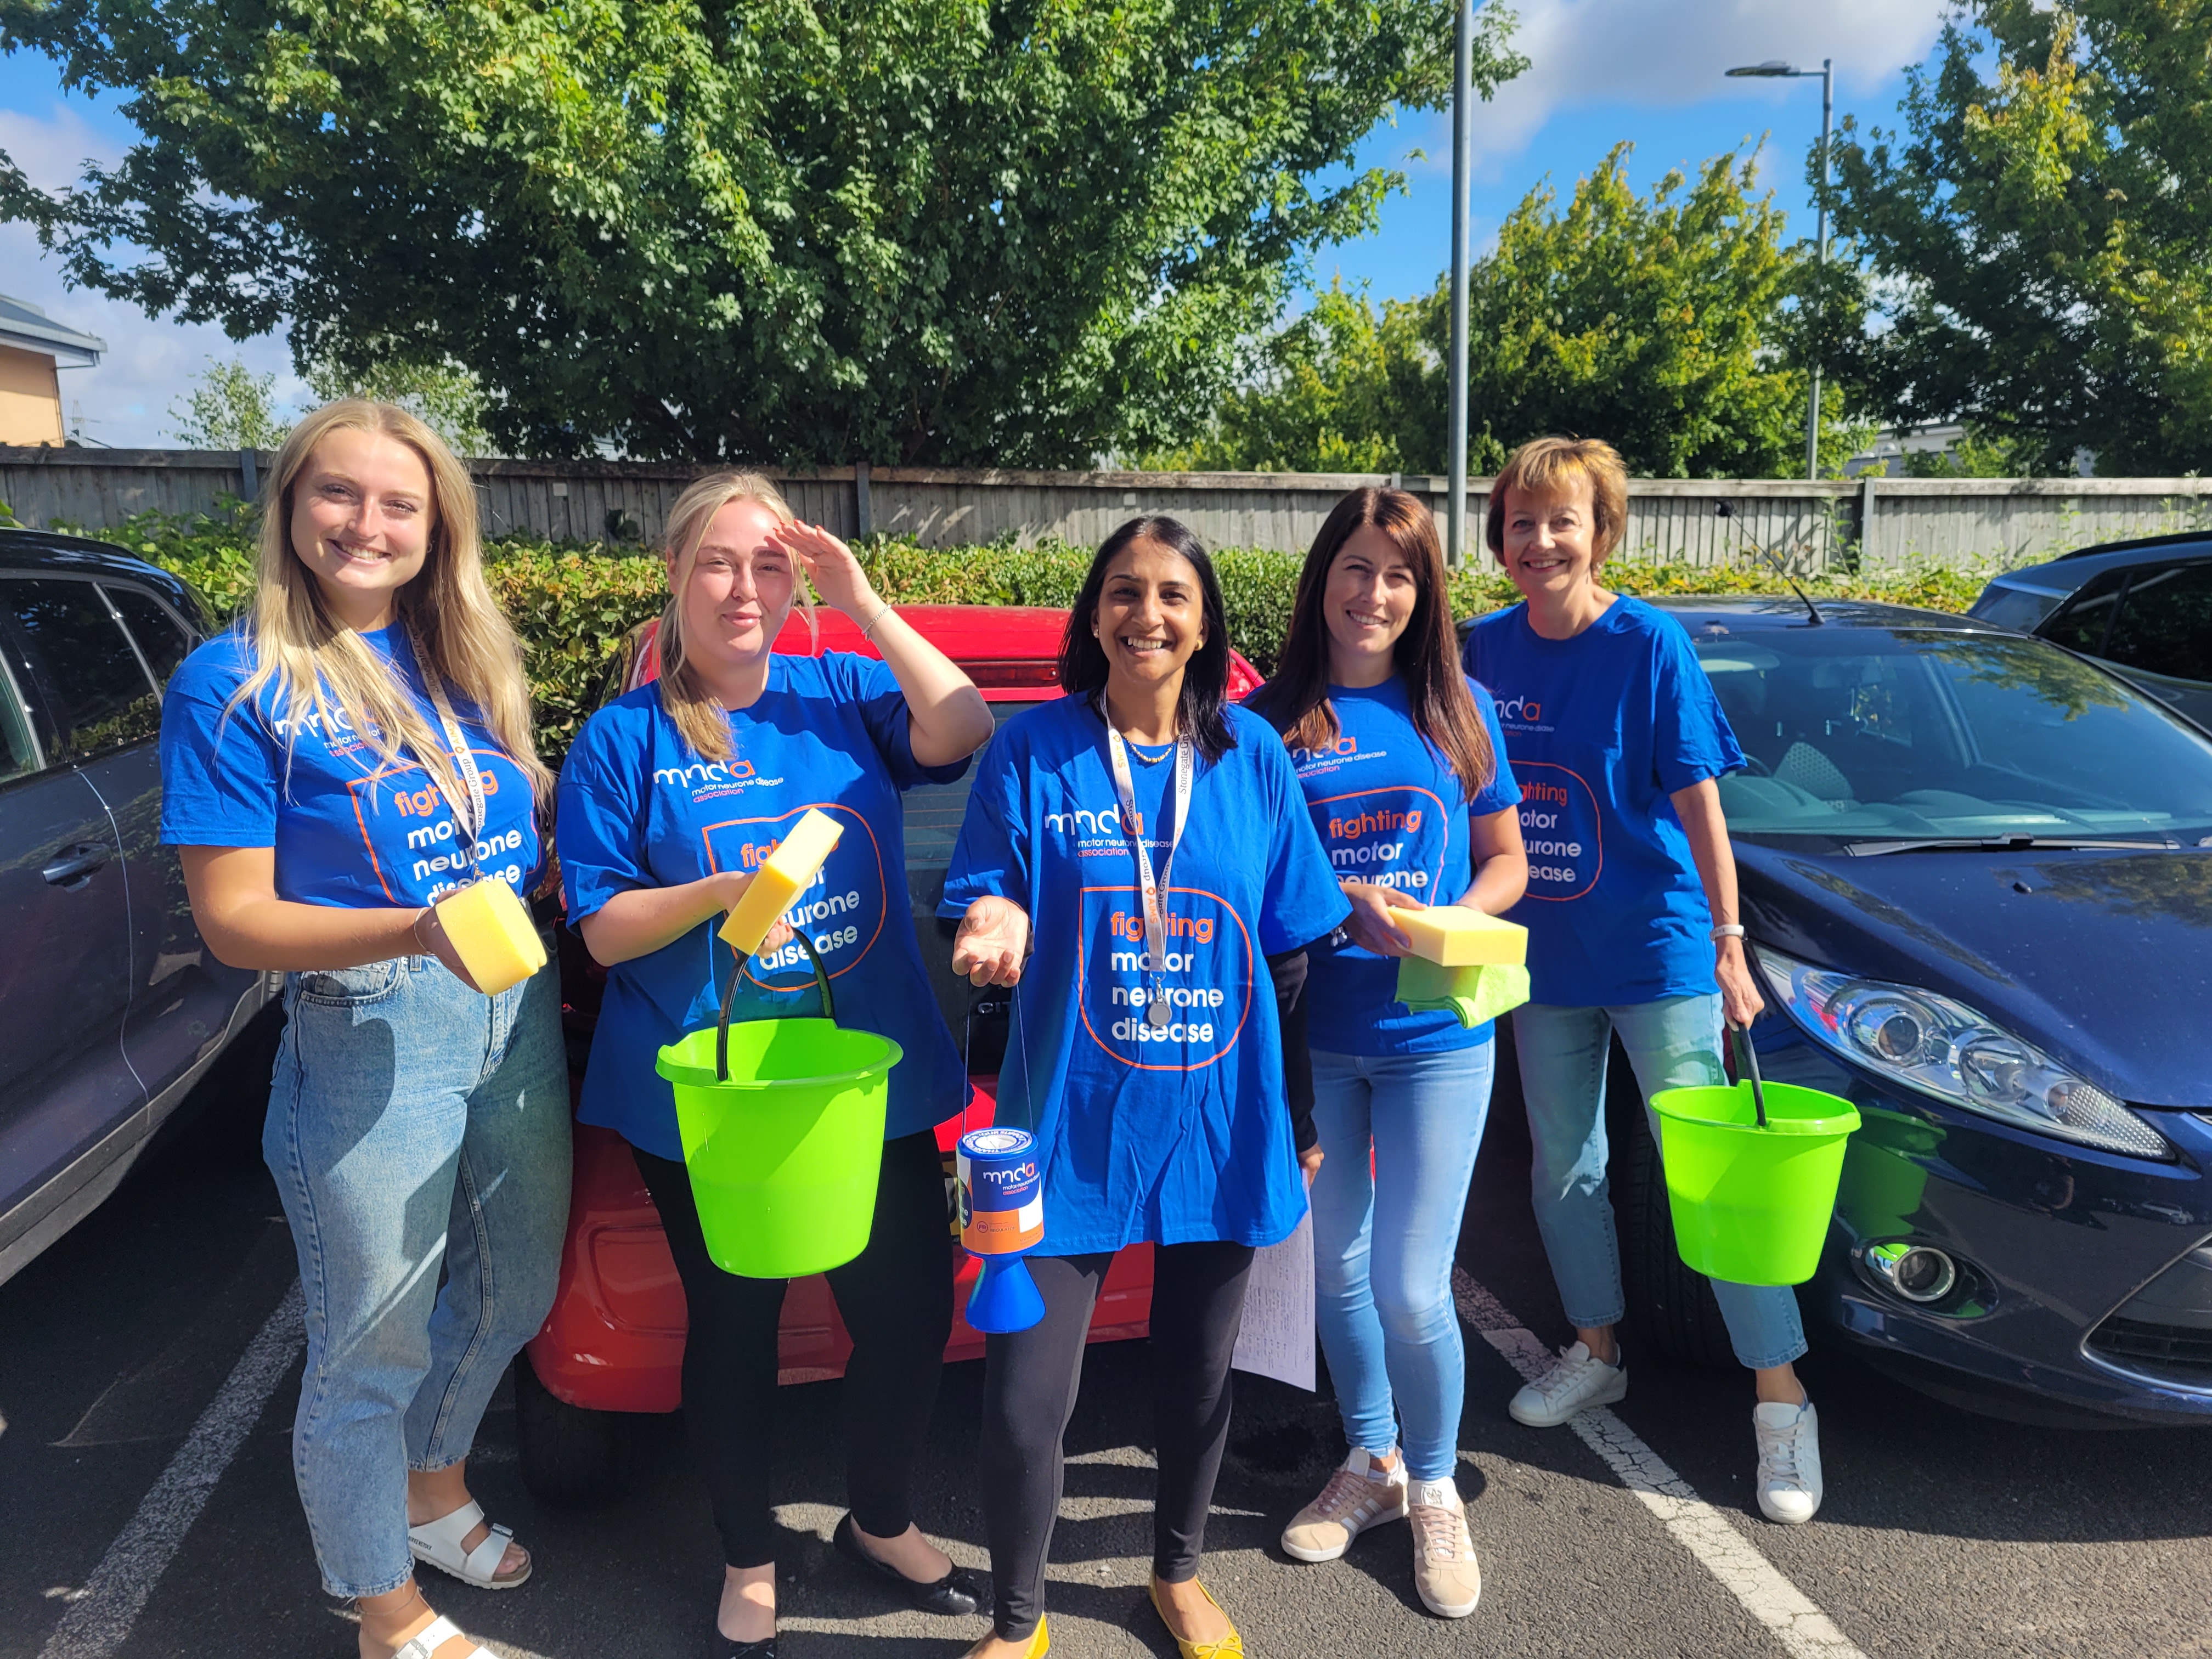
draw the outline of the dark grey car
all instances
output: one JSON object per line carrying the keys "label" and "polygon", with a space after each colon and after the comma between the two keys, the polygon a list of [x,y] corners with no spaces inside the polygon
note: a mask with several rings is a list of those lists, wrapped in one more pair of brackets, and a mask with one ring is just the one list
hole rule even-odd
{"label": "dark grey car", "polygon": [[198,608],[186,588],[167,573],[98,543],[37,532],[0,529],[0,1282],[3,1282],[109,1194],[208,1066],[269,999],[264,975],[223,967],[204,948],[192,921],[177,856],[158,842],[161,790],[157,746],[161,688],[200,636]]}
{"label": "dark grey car", "polygon": [[2101,663],[2212,730],[2212,532],[2201,532],[2106,544],[1993,578],[1969,612],[1979,619],[2037,635]]}

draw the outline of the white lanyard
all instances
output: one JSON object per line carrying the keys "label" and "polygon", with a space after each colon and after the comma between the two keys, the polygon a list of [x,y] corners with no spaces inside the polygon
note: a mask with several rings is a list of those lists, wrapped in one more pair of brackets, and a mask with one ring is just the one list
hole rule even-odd
{"label": "white lanyard", "polygon": [[[466,838],[468,862],[473,876],[480,878],[477,849],[487,826],[488,807],[483,780],[466,738],[451,708],[441,678],[424,666],[422,675],[442,727],[453,763],[461,776],[467,794],[468,820],[459,825]],[[464,817],[461,803],[449,799],[447,804],[458,821]],[[419,646],[416,662],[422,666]]]}
{"label": "white lanyard", "polygon": [[[1145,915],[1146,958],[1149,995],[1146,1019],[1153,1028],[1164,1028],[1170,1023],[1170,1011],[1164,981],[1166,967],[1166,930],[1162,881],[1156,879],[1145,836],[1141,831],[1125,740],[1109,718],[1107,724],[1108,745],[1124,830],[1131,840],[1139,872]],[[1179,735],[1176,744],[1173,824],[1161,878],[1170,872],[1188,818],[1194,765],[1194,748],[1188,735]]]}

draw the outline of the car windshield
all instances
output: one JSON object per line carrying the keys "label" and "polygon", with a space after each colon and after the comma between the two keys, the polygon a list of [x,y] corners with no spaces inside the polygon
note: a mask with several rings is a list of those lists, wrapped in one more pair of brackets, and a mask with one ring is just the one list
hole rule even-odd
{"label": "car windshield", "polygon": [[1749,761],[1747,769],[1720,780],[1721,798],[1730,830],[1753,836],[1817,836],[1854,842],[1914,838],[2169,836],[2191,846],[2212,830],[2212,740],[2124,682],[2039,640],[1938,630],[1826,625],[1731,633],[1711,626],[1696,633],[1697,650]]}

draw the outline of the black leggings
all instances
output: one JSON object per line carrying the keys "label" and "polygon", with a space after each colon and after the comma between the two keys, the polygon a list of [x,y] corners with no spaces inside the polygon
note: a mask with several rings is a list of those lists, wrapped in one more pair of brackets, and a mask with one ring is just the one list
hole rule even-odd
{"label": "black leggings", "polygon": [[[877,1538],[899,1536],[909,1524],[912,1467],[929,1427],[952,1319],[953,1261],[945,1187],[933,1133],[925,1132],[885,1142],[869,1245],[859,1257],[826,1274],[854,1346],[843,1382],[848,1494],[855,1524]],[[728,1565],[750,1569],[775,1560],[777,1530],[770,1511],[769,1479],[777,1391],[778,1320],[788,1281],[747,1279],[723,1271],[708,1258],[685,1165],[632,1148],[637,1165],[658,1209],[689,1301],[690,1327],[683,1367],[683,1395],[689,1437],[705,1477]]]}
{"label": "black leggings", "polygon": [[[1097,1291],[1112,1256],[1096,1254],[1071,1257],[1030,1257],[1028,1264],[1047,1305],[1042,1322],[1028,1330],[988,1338],[984,1417],[980,1451],[983,1507],[995,1589],[994,1626],[1001,1638],[1026,1640],[1043,1617],[1043,1573],[1064,1482],[1063,1436],[1077,1398],[1085,1342]],[[1157,1247],[1151,1315],[1157,1465],[1154,1575],[1165,1583],[1195,1577],[1210,1504],[1227,1437],[1231,1406],[1229,1370],[1241,1322],[1252,1248],[1223,1242]]]}

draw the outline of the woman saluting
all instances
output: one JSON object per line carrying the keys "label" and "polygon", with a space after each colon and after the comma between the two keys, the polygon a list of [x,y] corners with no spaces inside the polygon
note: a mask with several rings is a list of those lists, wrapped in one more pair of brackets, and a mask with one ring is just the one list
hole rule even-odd
{"label": "woman saluting", "polygon": [[[1243,1652],[1234,1626],[1196,1579],[1206,1518],[1228,1430],[1230,1369],[1254,1249],[1287,1237],[1306,1209],[1299,1164],[1315,1168],[1310,1079],[1285,1079],[1304,1070],[1298,983],[1307,944],[1332,932],[1348,912],[1311,825],[1287,752],[1265,722],[1224,702],[1230,654],[1220,591],[1205,550],[1178,520],[1151,516],[1127,523],[1100,548],[1070,617],[1059,672],[1066,696],[1010,720],[981,761],[945,886],[945,914],[963,918],[953,965],[979,984],[1018,985],[998,1120],[1035,1131],[1043,1170],[1044,1237],[1030,1260],[1047,1311],[1034,1328],[988,1338],[981,1472],[996,1595],[993,1633],[971,1651],[981,1659],[1046,1651],[1042,1579],[1061,1484],[1061,1437],[1077,1394],[1085,1336],[1098,1286],[1115,1249],[1144,1240],[1157,1244],[1152,1315],[1158,1474],[1152,1599],[1184,1656],[1201,1659]],[[1294,1124],[1293,1091],[1308,1112]]]}
{"label": "woman saluting", "polygon": [[[680,1146],[672,1087],[653,1071],[659,1048],[716,1019],[722,989],[737,973],[738,1018],[817,1012],[813,978],[803,951],[775,934],[744,963],[715,939],[714,927],[750,885],[752,869],[810,809],[826,812],[845,833],[798,907],[836,990],[839,1021],[899,1042],[868,1247],[827,1276],[854,1344],[844,1385],[850,1510],[834,1534],[838,1549],[920,1607],[951,1614],[979,1611],[981,1589],[923,1536],[910,1514],[911,1470],[932,1412],[951,1316],[952,1261],[942,1173],[932,1127],[963,1107],[965,1072],[927,983],[905,891],[901,792],[921,782],[956,779],[991,730],[991,714],[969,679],[877,596],[848,548],[820,528],[798,524],[774,486],[756,475],[722,471],[687,487],[668,515],[669,604],[659,623],[659,680],[617,699],[587,721],[563,766],[558,839],[571,920],[609,975],[579,1115],[623,1133],[661,1216],[690,1307],[682,1388],[688,1429],[705,1476],[726,1561],[715,1622],[724,1654],[774,1659],[777,1530],[769,1502],[783,1280],[739,1278],[709,1259]],[[773,643],[804,591],[804,571],[883,654],[777,655]]]}

